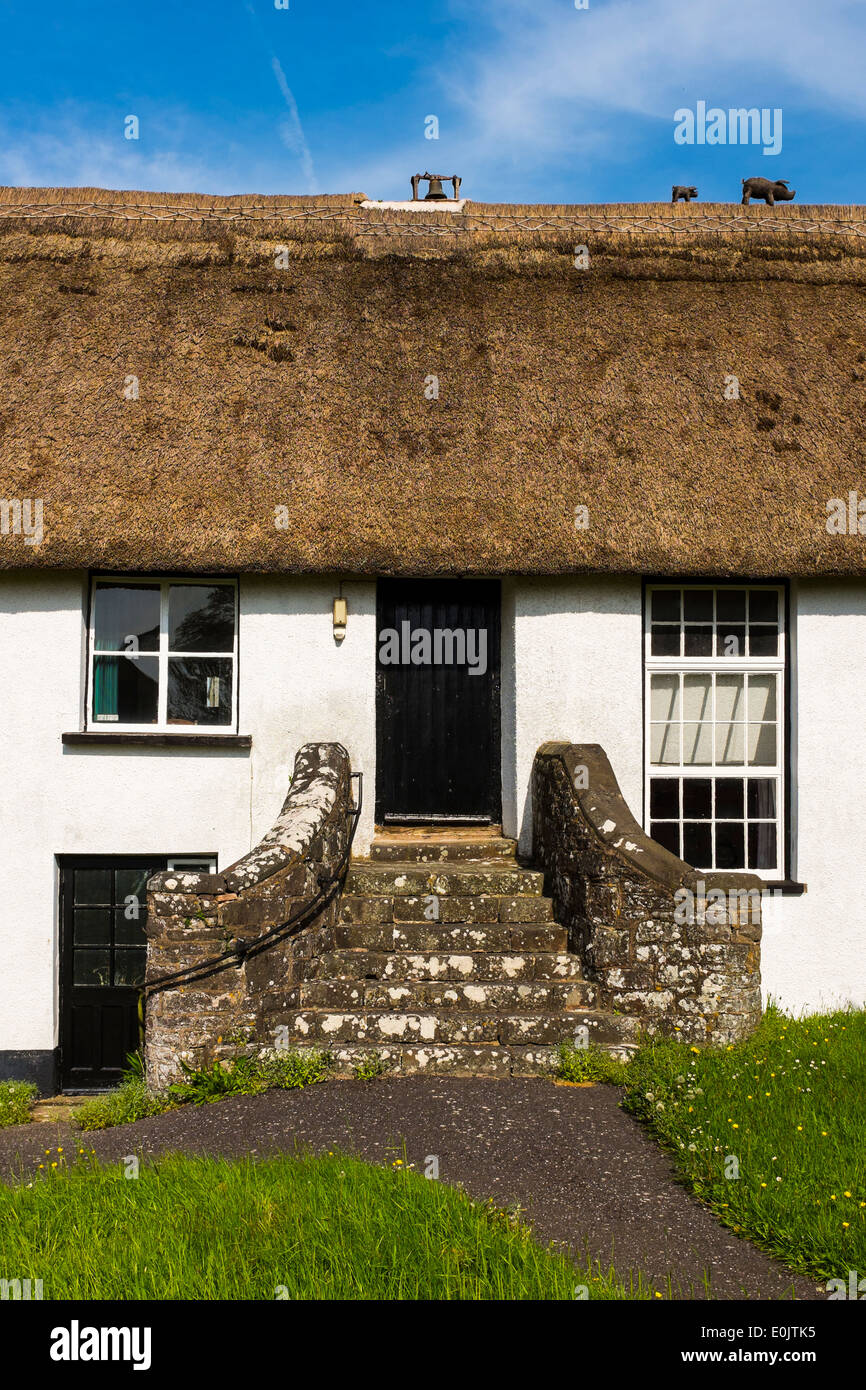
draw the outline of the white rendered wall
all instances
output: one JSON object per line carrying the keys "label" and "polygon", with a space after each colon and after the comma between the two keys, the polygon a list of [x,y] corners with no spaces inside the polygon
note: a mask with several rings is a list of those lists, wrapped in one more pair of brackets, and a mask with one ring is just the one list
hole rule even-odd
{"label": "white rendered wall", "polygon": [[503,584],[503,814],[505,834],[519,835],[521,850],[529,852],[531,845],[531,807],[529,791],[532,765],[537,748],[546,740],[598,743],[605,749],[626,800],[637,818],[641,818],[643,724],[642,669],[642,588],[640,578],[572,577],[552,580],[523,580]]}
{"label": "white rendered wall", "polygon": [[339,647],[333,640],[331,606],[337,590],[332,580],[312,581],[272,577],[243,577],[240,586],[240,732],[252,735],[252,752],[63,747],[61,734],[81,728],[83,678],[85,575],[66,572],[0,577],[0,669],[3,673],[0,760],[3,776],[0,810],[0,1050],[46,1050],[57,1044],[57,856],[68,854],[167,854],[217,853],[221,869],[248,850],[271,825],[284,799],[295,753],[305,741],[338,739],[348,747],[353,767],[367,772],[365,816],[355,843],[362,850],[372,836],[375,656],[375,585],[344,584],[350,610],[346,638]]}
{"label": "white rendered wall", "polygon": [[866,586],[861,582],[800,581],[792,587],[793,666],[792,693],[793,716],[795,857],[791,875],[808,886],[804,896],[779,898],[765,904],[762,961],[763,991],[793,1012],[853,1004],[866,1006],[866,881],[864,853],[866,817]]}
{"label": "white rendered wall", "polygon": [[[0,801],[0,1050],[46,1050],[56,1044],[58,854],[216,853],[223,868],[247,850],[270,825],[283,800],[296,749],[305,741],[340,739],[365,777],[365,809],[355,846],[365,852],[373,826],[375,734],[375,584],[346,583],[349,617],[346,640],[335,645],[330,624],[334,581],[244,576],[240,588],[240,732],[252,734],[252,752],[63,748],[60,734],[82,727],[85,577],[77,573],[0,576],[0,668],[3,672],[0,753],[3,783]],[[766,904],[762,968],[765,993],[793,1011],[866,1000],[866,891],[863,877],[862,828],[866,822],[866,585],[815,581],[792,590],[796,853],[792,874],[809,885],[807,894]],[[642,775],[641,583],[635,579],[510,580],[503,584],[502,643],[503,827],[530,848],[529,780],[535,751],[547,739],[598,742],[605,748],[627,802],[640,819]]]}

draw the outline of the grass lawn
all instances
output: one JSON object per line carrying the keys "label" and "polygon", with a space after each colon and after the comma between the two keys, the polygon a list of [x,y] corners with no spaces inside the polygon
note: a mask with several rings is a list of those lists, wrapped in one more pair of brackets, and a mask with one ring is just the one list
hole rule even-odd
{"label": "grass lawn", "polygon": [[723,1050],[699,1050],[680,1043],[658,1043],[641,1048],[622,1078],[627,1086],[625,1107],[643,1119],[674,1156],[679,1175],[723,1222],[796,1270],[823,1280],[846,1276],[851,1268],[866,1273],[866,1011],[847,1011],[795,1020],[770,1008],[753,1037]]}
{"label": "grass lawn", "polygon": [[[175,1156],[141,1168],[137,1178],[126,1178],[123,1165],[104,1167],[81,1156],[67,1169],[64,1155],[52,1154],[30,1182],[0,1188],[0,1267],[7,1277],[42,1279],[44,1299],[272,1299],[557,1300],[653,1297],[645,1288],[627,1289],[612,1277],[588,1278],[558,1251],[543,1248],[507,1214],[470,1200],[463,1192],[408,1170],[399,1159],[388,1169],[340,1155],[233,1162]],[[578,1285],[587,1286],[587,1295],[575,1294]]]}

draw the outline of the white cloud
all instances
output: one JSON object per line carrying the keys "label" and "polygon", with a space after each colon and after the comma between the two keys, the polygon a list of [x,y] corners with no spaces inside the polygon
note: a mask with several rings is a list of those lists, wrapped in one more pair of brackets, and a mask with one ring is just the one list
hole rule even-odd
{"label": "white cloud", "polygon": [[539,6],[536,0],[487,0],[483,11],[496,37],[478,57],[449,65],[448,95],[464,115],[477,159],[506,143],[512,151],[538,156],[573,148],[572,139],[589,145],[608,138],[610,118],[618,113],[670,120],[686,89],[713,104],[777,106],[783,95],[802,104],[855,115],[866,114],[866,91],[862,79],[864,9],[852,0],[728,0],[613,0],[578,11],[562,0],[554,6]]}

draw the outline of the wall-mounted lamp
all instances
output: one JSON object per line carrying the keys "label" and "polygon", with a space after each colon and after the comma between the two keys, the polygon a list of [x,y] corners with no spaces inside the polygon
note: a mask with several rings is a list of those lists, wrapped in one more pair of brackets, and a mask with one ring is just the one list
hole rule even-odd
{"label": "wall-mounted lamp", "polygon": [[335,641],[339,643],[343,641],[346,635],[347,617],[347,599],[340,597],[333,599],[333,631]]}

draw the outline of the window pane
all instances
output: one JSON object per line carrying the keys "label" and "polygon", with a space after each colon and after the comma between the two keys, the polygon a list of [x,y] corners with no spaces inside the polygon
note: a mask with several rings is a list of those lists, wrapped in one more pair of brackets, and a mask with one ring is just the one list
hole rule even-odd
{"label": "window pane", "polygon": [[651,760],[653,764],[663,765],[680,764],[680,726],[676,724],[653,724],[651,728]]}
{"label": "window pane", "polygon": [[653,624],[661,623],[674,623],[678,625],[680,620],[680,590],[653,590],[651,601],[651,620]]}
{"label": "window pane", "polygon": [[169,650],[189,652],[232,652],[234,644],[235,610],[235,594],[234,585],[169,585]]}
{"label": "window pane", "polygon": [[716,825],[716,868],[721,869],[742,869],[745,864],[744,827],[742,823],[724,822]]}
{"label": "window pane", "polygon": [[774,624],[778,623],[778,595],[777,591],[753,590],[749,591],[749,621],[754,622],[769,622]]}
{"label": "window pane", "polygon": [[749,765],[772,766],[776,764],[776,726],[772,724],[759,724],[749,723]]}
{"label": "window pane", "polygon": [[110,950],[96,950],[76,949],[73,953],[73,984],[87,986],[108,986],[110,982]]}
{"label": "window pane", "polygon": [[705,627],[686,627],[684,635],[684,656],[712,656],[713,644],[713,630],[711,626]]}
{"label": "window pane", "polygon": [[718,778],[715,783],[715,814],[718,819],[742,819],[744,815],[744,781],[739,778]]}
{"label": "window pane", "polygon": [[223,658],[171,659],[168,664],[168,701],[167,716],[169,724],[224,725],[231,723],[232,703],[232,660]]}
{"label": "window pane", "polygon": [[146,945],[144,927],[147,917],[146,905],[142,904],[139,908],[137,916],[126,914],[134,912],[134,903],[126,907],[119,907],[115,910],[114,919],[114,939],[116,944],[125,945]]}
{"label": "window pane", "polygon": [[711,704],[712,676],[699,674],[685,674],[683,684],[683,715],[686,720],[707,721],[711,719]]}
{"label": "window pane", "polygon": [[688,765],[709,765],[712,761],[712,723],[683,723],[683,764]]}
{"label": "window pane", "polygon": [[712,784],[709,778],[686,778],[683,782],[683,816],[687,819],[709,819],[711,815],[711,798]]}
{"label": "window pane", "polygon": [[709,823],[683,823],[683,858],[687,864],[697,867],[709,867],[711,863],[712,852],[711,845],[711,827]]}
{"label": "window pane", "polygon": [[120,651],[137,650],[154,652],[159,649],[160,590],[158,585],[129,585],[97,583],[94,595],[94,618],[95,650],[100,651]]}
{"label": "window pane", "polygon": [[744,761],[744,747],[743,724],[716,724],[716,763],[723,765],[742,765]]}
{"label": "window pane", "polygon": [[121,905],[128,896],[134,895],[144,907],[146,903],[146,887],[148,879],[158,871],[151,867],[127,868],[114,870],[115,901]]}
{"label": "window pane", "polygon": [[712,622],[713,616],[713,591],[708,589],[702,590],[684,590],[684,618],[686,622]]}
{"label": "window pane", "polygon": [[74,900],[76,904],[100,904],[111,905],[111,876],[109,870],[96,868],[81,868],[74,870]]}
{"label": "window pane", "polygon": [[74,912],[74,941],[76,945],[93,945],[110,944],[110,911],[106,909],[88,909],[76,908]]}
{"label": "window pane", "polygon": [[729,625],[727,624],[718,626],[716,638],[716,655],[736,659],[744,656],[746,649],[746,630],[744,626]]}
{"label": "window pane", "polygon": [[716,599],[717,621],[719,626],[730,625],[744,625],[746,616],[745,605],[745,590],[736,590],[718,589]]}
{"label": "window pane", "polygon": [[724,674],[718,676],[716,680],[716,721],[726,723],[743,719],[743,699],[744,679],[742,675],[730,675]]}
{"label": "window pane", "polygon": [[157,722],[158,708],[158,659],[154,657],[98,656],[94,662],[93,715],[96,722],[116,722],[132,724]]}
{"label": "window pane", "polygon": [[651,676],[651,719],[655,721],[676,721],[680,718],[679,695],[679,676],[675,674],[664,674]]}
{"label": "window pane", "polygon": [[748,815],[750,819],[776,819],[776,779],[762,778],[753,778],[748,780]]}
{"label": "window pane", "polygon": [[774,721],[776,717],[776,676],[769,675],[750,675],[749,680],[749,718],[754,721],[769,720]]}
{"label": "window pane", "polygon": [[679,787],[679,778],[652,778],[650,784],[650,814],[652,819],[678,819],[680,812]]}
{"label": "window pane", "polygon": [[653,656],[680,656],[680,627],[659,627],[653,626],[651,640],[651,651]]}
{"label": "window pane", "polygon": [[751,823],[748,828],[749,862],[749,868],[764,870],[777,868],[777,845],[776,826],[774,822]]}
{"label": "window pane", "polygon": [[680,829],[678,824],[661,822],[659,823],[651,823],[651,838],[675,855],[680,858],[680,848],[679,841]]}
{"label": "window pane", "polygon": [[136,987],[144,983],[146,963],[146,948],[124,948],[115,950],[114,957],[114,985],[122,987]]}
{"label": "window pane", "polygon": [[773,627],[757,627],[749,625],[749,655],[756,657],[775,657],[778,653],[778,646],[777,629]]}

